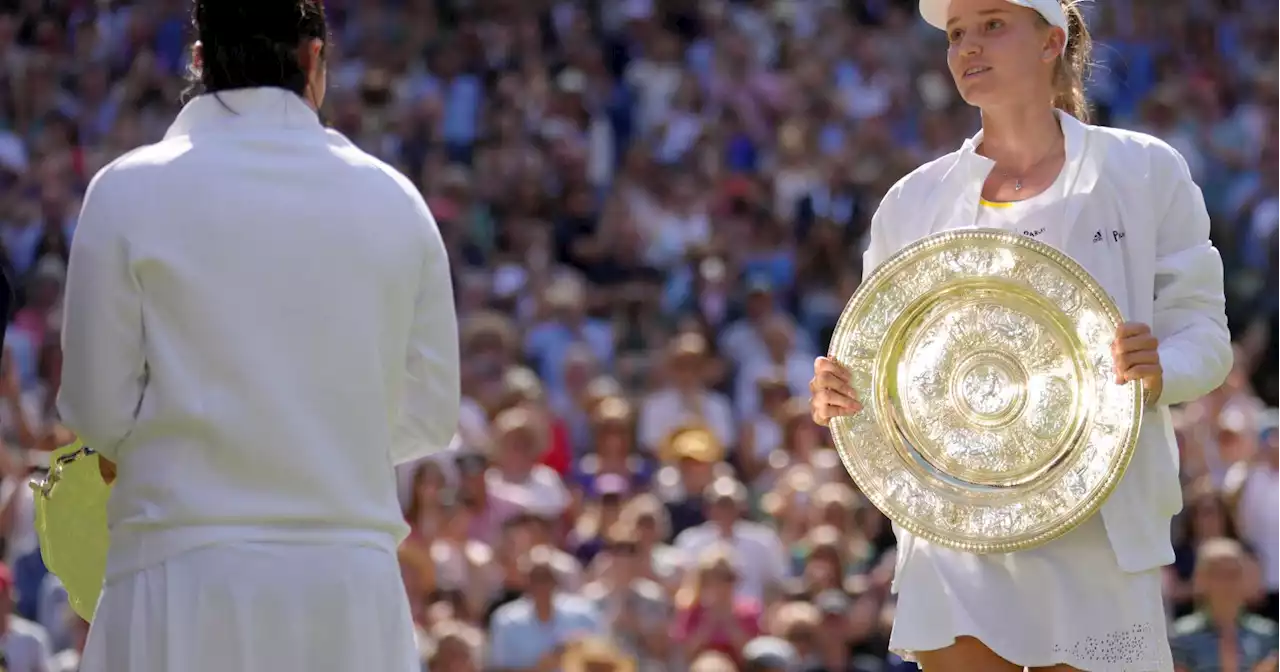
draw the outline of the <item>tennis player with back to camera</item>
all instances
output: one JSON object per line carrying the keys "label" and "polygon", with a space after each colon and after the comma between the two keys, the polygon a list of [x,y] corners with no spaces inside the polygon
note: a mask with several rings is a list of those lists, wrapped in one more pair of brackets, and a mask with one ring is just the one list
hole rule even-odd
{"label": "tennis player with back to camera", "polygon": [[408,531],[397,502],[394,465],[445,447],[456,430],[460,398],[457,329],[448,262],[437,226],[413,183],[322,125],[316,114],[325,94],[328,35],[321,0],[200,0],[195,6],[194,68],[205,92],[187,103],[161,142],[128,153],[101,171],[88,188],[72,249],[66,291],[63,380],[59,405],[65,423],[118,468],[109,507],[111,545],[105,582],[80,672],[300,672],[304,670],[415,672],[421,668],[396,552]]}

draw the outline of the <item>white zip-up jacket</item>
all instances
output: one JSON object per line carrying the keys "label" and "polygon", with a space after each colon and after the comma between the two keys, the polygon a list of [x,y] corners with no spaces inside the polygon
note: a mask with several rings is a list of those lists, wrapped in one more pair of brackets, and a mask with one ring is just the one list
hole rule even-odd
{"label": "white zip-up jacket", "polygon": [[393,466],[446,447],[455,431],[460,404],[458,338],[448,261],[437,225],[412,182],[323,125],[303,99],[282,89],[254,88],[197,97],[187,104],[161,142],[134,150],[100,171],[88,189],[72,245],[65,300],[64,364],[59,406],[65,424],[120,468],[108,509],[112,536],[108,576],[140,569],[194,548],[227,541],[312,539],[374,545],[392,550],[408,531],[398,504]]}
{"label": "white zip-up jacket", "polygon": [[[1184,158],[1158,138],[1129,131],[1087,125],[1059,111],[1066,147],[1066,187],[1059,239],[1067,241],[1064,251],[1091,273],[1115,300],[1125,320],[1149,324],[1158,340],[1165,386],[1155,408],[1145,412],[1136,453],[1123,479],[1101,509],[1105,527],[1121,568],[1134,573],[1174,562],[1169,522],[1182,506],[1178,454],[1168,406],[1194,400],[1218,387],[1230,372],[1233,356],[1225,314],[1222,261],[1209,240],[1210,222],[1200,190],[1193,181]],[[975,152],[982,140],[981,132],[956,151],[919,168],[891,188],[874,216],[864,266],[868,274],[902,247],[935,232],[976,227],[982,187],[995,163]],[[904,562],[911,548],[900,549],[899,563]]]}

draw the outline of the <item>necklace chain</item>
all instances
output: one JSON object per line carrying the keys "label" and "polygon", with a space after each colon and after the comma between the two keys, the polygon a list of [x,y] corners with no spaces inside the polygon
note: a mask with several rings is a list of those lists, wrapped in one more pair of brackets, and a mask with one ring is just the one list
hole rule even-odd
{"label": "necklace chain", "polygon": [[1050,152],[1023,171],[1021,176],[1012,173],[1002,168],[998,170],[1002,176],[1014,178],[1014,192],[1022,191],[1023,185],[1023,177],[1031,172],[1050,159],[1056,157],[1059,151],[1065,151],[1065,148],[1060,147]]}

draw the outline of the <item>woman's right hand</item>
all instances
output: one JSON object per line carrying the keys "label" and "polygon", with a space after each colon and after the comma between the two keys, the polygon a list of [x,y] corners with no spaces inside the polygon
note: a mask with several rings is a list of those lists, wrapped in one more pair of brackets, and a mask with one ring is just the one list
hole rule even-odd
{"label": "woman's right hand", "polygon": [[813,421],[820,426],[828,426],[831,418],[853,415],[862,410],[862,405],[858,400],[856,390],[851,386],[849,372],[836,361],[826,357],[820,357],[815,360],[814,377],[810,382],[810,408]]}

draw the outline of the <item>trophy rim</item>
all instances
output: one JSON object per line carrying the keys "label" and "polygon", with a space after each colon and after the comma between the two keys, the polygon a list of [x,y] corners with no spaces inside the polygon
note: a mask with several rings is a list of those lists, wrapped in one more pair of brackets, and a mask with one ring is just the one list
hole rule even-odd
{"label": "trophy rim", "polygon": [[[1030,534],[999,536],[984,540],[955,538],[930,527],[892,504],[890,496],[855,457],[850,425],[856,419],[850,416],[833,418],[830,429],[835,447],[846,470],[864,496],[894,523],[915,536],[937,545],[974,554],[1007,553],[1041,546],[1068,533],[1098,512],[1124,476],[1136,450],[1144,414],[1144,398],[1138,381],[1122,384],[1133,404],[1123,409],[1127,425],[1112,452],[1111,467],[1099,483],[1088,494],[1073,505],[1069,513],[1056,520],[1049,519],[1043,530]],[[1056,265],[1072,282],[1076,289],[1085,292],[1105,317],[1112,331],[1124,322],[1118,306],[1097,280],[1070,256],[1047,244],[1017,233],[997,229],[971,228],[934,233],[907,245],[891,256],[865,278],[848,302],[835,326],[827,355],[847,368],[852,368],[842,353],[857,333],[856,323],[875,294],[874,290],[906,266],[939,249],[957,247],[967,241],[1028,251]],[[881,409],[876,409],[877,416],[867,424],[878,436],[874,450],[892,451],[901,463],[901,471],[919,482],[914,465],[904,458],[897,440],[884,434]],[[879,360],[887,348],[896,347],[886,339],[877,348],[873,360]],[[1087,432],[1076,440],[1073,451],[1084,450],[1090,437]],[[874,383],[868,391],[872,394],[880,393]],[[971,509],[979,507],[978,502],[968,502]]]}

